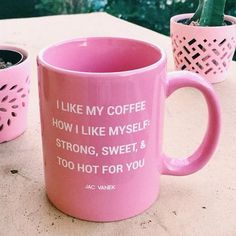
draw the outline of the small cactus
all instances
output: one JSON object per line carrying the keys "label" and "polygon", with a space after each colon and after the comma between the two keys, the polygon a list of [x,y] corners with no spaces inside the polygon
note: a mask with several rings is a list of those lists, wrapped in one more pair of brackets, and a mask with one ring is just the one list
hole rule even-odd
{"label": "small cactus", "polygon": [[226,1],[227,0],[199,0],[199,4],[197,9],[194,15],[191,19],[187,21],[187,24],[191,24],[196,23],[201,26],[221,26],[225,24],[224,21],[224,12]]}

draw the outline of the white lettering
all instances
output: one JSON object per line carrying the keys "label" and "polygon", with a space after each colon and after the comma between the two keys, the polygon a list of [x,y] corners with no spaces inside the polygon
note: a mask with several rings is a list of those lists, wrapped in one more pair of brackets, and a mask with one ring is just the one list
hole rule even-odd
{"label": "white lettering", "polygon": [[58,156],[57,155],[58,163],[58,164],[64,167],[65,168],[69,168],[67,169],[73,170],[75,167],[74,163],[71,161],[69,161]]}
{"label": "white lettering", "polygon": [[145,109],[146,101],[142,101],[140,102],[129,104],[113,106],[108,106],[107,109],[107,114],[112,116],[113,115],[121,115],[128,114],[136,112],[144,111]]}
{"label": "white lettering", "polygon": [[72,143],[58,138],[56,140],[56,145],[57,147],[71,152],[83,154],[90,155],[96,155],[96,151],[94,146],[82,145],[76,143]]}
{"label": "white lettering", "polygon": [[120,165],[109,165],[111,166],[103,165],[102,168],[102,174],[109,173],[109,174],[122,173],[123,171],[123,165],[119,164]]}
{"label": "white lettering", "polygon": [[53,118],[52,121],[52,125],[57,128],[61,130],[64,130],[68,132],[72,132],[73,126],[73,124],[65,122],[64,121]]}
{"label": "white lettering", "polygon": [[100,106],[93,106],[89,107],[91,106],[86,106],[86,114],[89,115],[97,115],[101,116],[102,112],[104,108],[103,106],[99,107]]}
{"label": "white lettering", "polygon": [[142,168],[144,165],[144,159],[136,161],[130,163],[126,163],[126,165],[129,172],[131,169],[135,170],[139,168]]}
{"label": "white lettering", "polygon": [[59,109],[65,112],[68,112],[81,115],[83,114],[83,105],[71,103],[57,100],[57,109]]}
{"label": "white lettering", "polygon": [[144,121],[136,123],[120,126],[113,127],[109,127],[108,132],[109,135],[111,136],[120,135],[129,134],[137,132],[139,132],[146,129],[149,126],[150,122],[149,120],[144,120]]}
{"label": "white lettering", "polygon": [[101,127],[87,126],[88,127],[83,126],[82,125],[81,130],[82,135],[95,136],[105,136],[105,127]]}
{"label": "white lettering", "polygon": [[106,156],[109,155],[120,155],[133,152],[136,152],[136,147],[137,143],[132,143],[130,144],[123,145],[117,146],[106,146],[102,147],[102,155]]}
{"label": "white lettering", "polygon": [[77,171],[80,172],[89,173],[93,173],[97,174],[98,172],[98,170],[99,166],[97,165],[81,164],[79,162],[77,165]]}

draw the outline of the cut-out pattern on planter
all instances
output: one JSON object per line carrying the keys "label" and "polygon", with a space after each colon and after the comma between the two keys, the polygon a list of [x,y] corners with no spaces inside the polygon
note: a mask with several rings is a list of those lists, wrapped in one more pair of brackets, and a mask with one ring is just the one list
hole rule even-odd
{"label": "cut-out pattern on planter", "polygon": [[174,56],[175,64],[178,69],[185,70],[190,70],[203,75],[208,76],[214,75],[218,73],[224,73],[228,68],[229,64],[231,61],[233,56],[236,43],[234,37],[228,38],[224,38],[220,40],[216,39],[210,40],[205,39],[201,40],[194,38],[189,38],[176,34],[171,34]]}
{"label": "cut-out pattern on planter", "polygon": [[29,77],[27,77],[24,82],[23,84],[12,84],[14,85],[3,83],[5,84],[0,84],[0,132],[1,132],[8,127],[10,127],[17,118],[18,114],[22,112],[26,108],[27,100],[28,102],[29,86],[30,82]]}
{"label": "cut-out pattern on planter", "polygon": [[170,22],[171,22],[170,26],[172,42],[172,46],[175,64],[177,70],[186,70],[198,73],[209,82],[213,83],[217,83],[225,80],[227,76],[228,68],[232,60],[236,45],[236,18],[234,17],[225,15],[224,20],[231,23],[226,25],[213,27],[207,27],[188,25],[182,23],[182,20],[191,18],[194,14],[180,14],[182,15],[177,15],[171,18]]}

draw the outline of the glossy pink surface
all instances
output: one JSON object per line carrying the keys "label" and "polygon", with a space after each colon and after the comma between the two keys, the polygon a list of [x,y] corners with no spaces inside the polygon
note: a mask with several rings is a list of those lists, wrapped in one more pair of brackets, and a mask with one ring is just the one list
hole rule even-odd
{"label": "glossy pink surface", "polygon": [[23,49],[8,45],[0,45],[0,49],[5,49],[14,50],[22,53],[25,57],[24,61],[19,64],[13,66],[6,69],[1,69],[0,72],[0,143],[11,140],[17,137],[22,134],[25,130],[27,125],[27,112],[28,104],[29,86],[30,80],[29,76],[30,70],[30,64],[27,52]]}
{"label": "glossy pink surface", "polygon": [[171,18],[171,33],[173,52],[176,69],[181,70],[187,70],[199,73],[202,76],[211,83],[216,83],[225,80],[229,66],[234,54],[236,46],[236,18],[231,16],[225,16],[225,20],[232,23],[231,25],[212,27],[205,27],[189,25],[186,25],[178,21],[185,19],[192,18],[192,14],[180,14],[182,15],[177,15]]}
{"label": "glossy pink surface", "polygon": [[[220,121],[219,103],[211,86],[200,77],[189,72],[172,73],[167,77],[166,66],[166,57],[162,50],[155,46],[144,42],[131,39],[117,38],[84,38],[60,43],[49,47],[40,52],[37,60],[38,64],[40,107],[46,189],[50,201],[59,209],[67,214],[86,220],[97,221],[113,221],[128,218],[140,213],[149,207],[159,195],[160,174],[183,175],[192,173],[200,169],[208,160],[214,151],[219,137]],[[189,86],[197,88],[204,94],[209,106],[209,128],[202,145],[190,158],[177,162],[164,156],[162,150],[162,135],[165,99],[175,90],[185,86]],[[116,127],[126,127],[124,133],[113,133],[109,131]],[[119,155],[109,149],[109,154],[104,147],[120,147]],[[91,148],[89,154],[82,151],[81,146]],[[88,111],[94,106],[94,113]],[[102,190],[100,186],[105,186],[106,190]],[[92,127],[97,130],[92,132]]]}

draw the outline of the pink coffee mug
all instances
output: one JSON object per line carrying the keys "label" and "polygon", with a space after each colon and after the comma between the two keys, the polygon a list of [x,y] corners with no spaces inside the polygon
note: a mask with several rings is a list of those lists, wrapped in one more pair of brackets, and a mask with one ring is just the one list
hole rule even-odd
{"label": "pink coffee mug", "polygon": [[[212,86],[198,75],[190,72],[175,72],[167,74],[166,67],[166,56],[162,49],[149,43],[133,39],[106,37],[94,37],[71,40],[53,45],[41,51],[38,57],[39,93],[46,188],[47,195],[51,202],[59,209],[69,215],[91,221],[116,221],[137,215],[152,205],[159,195],[160,175],[187,175],[195,172],[200,169],[206,164],[216,148],[220,131],[220,112],[219,103]],[[165,99],[178,89],[183,87],[192,87],[198,89],[204,96],[208,105],[209,117],[208,127],[202,143],[192,155],[182,160],[173,159],[162,153],[162,137]]]}

